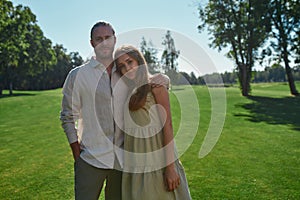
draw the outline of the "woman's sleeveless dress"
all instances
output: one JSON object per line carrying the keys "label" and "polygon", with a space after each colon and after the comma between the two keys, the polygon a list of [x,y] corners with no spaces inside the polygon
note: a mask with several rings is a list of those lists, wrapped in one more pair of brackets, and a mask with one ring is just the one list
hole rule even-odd
{"label": "woman's sleeveless dress", "polygon": [[144,107],[136,111],[129,111],[126,118],[126,112],[124,119],[125,132],[124,141],[124,147],[125,153],[124,158],[124,171],[122,179],[122,200],[183,200],[187,200],[191,199],[185,174],[183,167],[178,159],[175,162],[175,167],[180,177],[180,184],[176,190],[172,191],[167,191],[164,181],[165,154],[163,147],[163,139],[162,124],[157,107],[152,105],[156,104],[153,94],[149,91]]}

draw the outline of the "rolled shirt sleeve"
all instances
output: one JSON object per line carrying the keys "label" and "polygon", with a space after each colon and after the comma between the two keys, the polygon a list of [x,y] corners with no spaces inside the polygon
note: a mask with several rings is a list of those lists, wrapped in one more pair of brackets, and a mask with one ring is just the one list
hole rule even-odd
{"label": "rolled shirt sleeve", "polygon": [[75,80],[78,70],[78,68],[74,68],[76,69],[71,70],[67,77],[62,90],[63,96],[60,115],[60,119],[62,123],[62,126],[70,144],[78,141],[77,131],[76,127],[76,123],[79,118],[80,102],[80,98],[78,94],[78,92],[74,91],[74,84]]}

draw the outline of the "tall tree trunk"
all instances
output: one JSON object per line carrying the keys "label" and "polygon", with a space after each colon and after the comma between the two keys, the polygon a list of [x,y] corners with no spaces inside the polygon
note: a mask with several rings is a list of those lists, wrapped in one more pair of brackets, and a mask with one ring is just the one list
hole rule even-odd
{"label": "tall tree trunk", "polygon": [[284,52],[284,57],[285,69],[289,85],[291,94],[297,96],[299,95],[299,93],[296,88],[294,81],[293,75],[291,69],[289,65],[288,56],[286,52]]}
{"label": "tall tree trunk", "polygon": [[247,75],[248,77],[247,72],[247,66],[245,64],[241,64],[240,71],[241,81],[242,91],[242,95],[244,96],[248,96],[249,94],[248,84],[247,79],[248,81]]}
{"label": "tall tree trunk", "polygon": [[13,85],[12,81],[10,81],[9,86],[9,95],[13,95]]}

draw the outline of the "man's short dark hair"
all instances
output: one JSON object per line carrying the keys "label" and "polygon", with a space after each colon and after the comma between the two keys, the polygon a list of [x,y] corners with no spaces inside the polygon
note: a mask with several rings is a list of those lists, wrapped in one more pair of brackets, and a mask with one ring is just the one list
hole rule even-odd
{"label": "man's short dark hair", "polygon": [[103,26],[107,26],[111,28],[113,32],[114,36],[115,35],[115,31],[111,24],[107,22],[103,21],[100,21],[95,24],[94,25],[91,30],[90,35],[90,36],[92,40],[93,33],[96,28]]}

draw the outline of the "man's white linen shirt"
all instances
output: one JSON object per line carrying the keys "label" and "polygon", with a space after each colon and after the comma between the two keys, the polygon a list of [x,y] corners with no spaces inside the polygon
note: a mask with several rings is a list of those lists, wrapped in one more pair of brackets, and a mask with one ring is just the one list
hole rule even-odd
{"label": "man's white linen shirt", "polygon": [[124,82],[120,78],[114,65],[110,79],[105,67],[94,58],[88,62],[70,71],[63,87],[63,93],[62,108],[60,118],[62,122],[62,126],[66,134],[70,144],[78,141],[82,149],[80,157],[88,163],[98,168],[105,168],[110,169],[114,168],[116,156],[121,166],[123,165],[123,150],[124,138],[122,130],[123,128],[123,111],[128,89]]}

